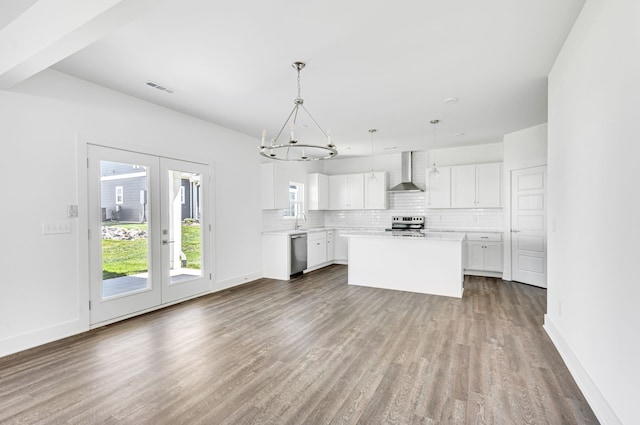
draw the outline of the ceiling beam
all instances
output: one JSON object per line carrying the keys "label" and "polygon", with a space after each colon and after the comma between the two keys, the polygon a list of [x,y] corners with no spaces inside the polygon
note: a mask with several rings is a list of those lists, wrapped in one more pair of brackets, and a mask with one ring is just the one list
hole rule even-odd
{"label": "ceiling beam", "polygon": [[0,30],[0,89],[8,89],[100,39],[112,31],[134,20],[162,2],[157,0],[40,0],[6,26]]}

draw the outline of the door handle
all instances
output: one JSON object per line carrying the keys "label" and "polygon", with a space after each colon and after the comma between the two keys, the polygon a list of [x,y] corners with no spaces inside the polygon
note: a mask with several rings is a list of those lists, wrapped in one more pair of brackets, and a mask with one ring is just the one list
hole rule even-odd
{"label": "door handle", "polygon": [[162,245],[167,245],[171,243],[174,243],[175,241],[166,240],[162,240]]}
{"label": "door handle", "polygon": [[521,231],[514,229],[513,230],[512,228],[511,233],[518,233]]}

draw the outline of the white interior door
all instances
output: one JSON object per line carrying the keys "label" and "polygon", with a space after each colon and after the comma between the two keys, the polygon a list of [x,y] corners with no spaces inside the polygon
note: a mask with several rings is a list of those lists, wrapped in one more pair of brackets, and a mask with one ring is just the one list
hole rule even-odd
{"label": "white interior door", "polygon": [[209,255],[210,235],[207,187],[209,178],[207,166],[121,150],[88,145],[89,230],[90,297],[91,325],[105,323],[208,291],[210,287]]}
{"label": "white interior door", "polygon": [[547,284],[547,271],[546,202],[546,191],[547,177],[546,166],[512,171],[511,176],[512,205],[511,212],[512,280],[546,288]]}

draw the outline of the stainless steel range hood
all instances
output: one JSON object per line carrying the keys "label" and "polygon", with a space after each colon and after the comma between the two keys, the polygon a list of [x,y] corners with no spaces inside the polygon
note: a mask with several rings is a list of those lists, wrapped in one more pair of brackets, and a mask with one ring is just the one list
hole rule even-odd
{"label": "stainless steel range hood", "polygon": [[388,190],[388,192],[423,192],[423,190],[416,186],[412,181],[412,152],[408,151],[401,153],[401,183]]}

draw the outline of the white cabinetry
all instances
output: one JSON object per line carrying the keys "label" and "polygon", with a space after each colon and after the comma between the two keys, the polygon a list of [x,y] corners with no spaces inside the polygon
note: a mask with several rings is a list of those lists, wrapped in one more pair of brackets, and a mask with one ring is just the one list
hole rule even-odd
{"label": "white cabinetry", "polygon": [[263,265],[263,276],[267,278],[283,280],[289,280],[290,276],[290,236],[287,234],[262,234],[262,241]]}
{"label": "white cabinetry", "polygon": [[335,260],[335,231],[331,230],[330,230],[326,232],[326,240],[327,262],[331,262]]}
{"label": "white cabinetry", "polygon": [[309,232],[307,235],[307,269],[311,269],[319,265],[327,262],[327,236],[325,231],[321,231],[319,232]]}
{"label": "white cabinetry", "polygon": [[288,188],[289,182],[287,170],[273,163],[261,164],[261,201],[262,209],[285,209],[289,207],[289,190]]}
{"label": "white cabinetry", "polygon": [[465,274],[495,276],[503,273],[502,253],[503,247],[501,233],[468,233],[466,243],[467,259],[465,267]]}
{"label": "white cabinetry", "polygon": [[349,231],[347,230],[335,230],[334,249],[335,261],[342,264],[347,264],[348,258],[348,239],[346,236]]}
{"label": "white cabinetry", "polygon": [[364,186],[365,190],[364,195],[364,209],[388,209],[387,196],[387,176],[386,172],[375,172],[373,173],[368,173],[364,174]]}
{"label": "white cabinetry", "polygon": [[329,176],[317,173],[312,173],[308,175],[308,200],[307,205],[309,210],[329,210]]}
{"label": "white cabinetry", "polygon": [[451,167],[439,167],[440,176],[436,178],[432,177],[430,173],[430,169],[427,169],[428,183],[428,187],[426,199],[427,199],[427,208],[451,208]]}
{"label": "white cabinetry", "polygon": [[364,174],[350,174],[348,175],[337,175],[329,176],[329,208],[332,210],[364,209]]}
{"label": "white cabinetry", "polygon": [[482,164],[458,166],[451,167],[451,207],[456,208],[490,208],[501,207],[502,193],[502,163],[490,163],[488,164]]}

